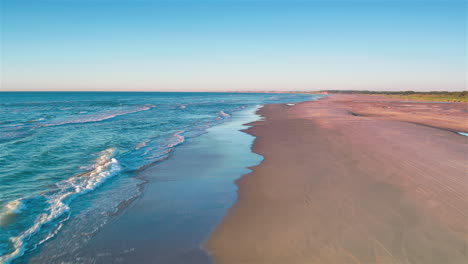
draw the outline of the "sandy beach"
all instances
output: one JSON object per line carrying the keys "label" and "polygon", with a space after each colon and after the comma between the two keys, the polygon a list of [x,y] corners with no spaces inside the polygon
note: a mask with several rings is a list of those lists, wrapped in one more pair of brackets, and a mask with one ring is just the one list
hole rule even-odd
{"label": "sandy beach", "polygon": [[468,132],[467,103],[429,103],[402,101],[375,96],[333,95],[320,100],[301,103],[292,106],[284,104],[267,105],[258,112],[265,120],[252,123],[246,132],[256,137],[252,150],[264,157],[264,161],[238,180],[238,199],[204,245],[212,256],[215,263],[227,264],[324,263],[437,263],[466,263],[468,257],[467,138],[455,132]]}

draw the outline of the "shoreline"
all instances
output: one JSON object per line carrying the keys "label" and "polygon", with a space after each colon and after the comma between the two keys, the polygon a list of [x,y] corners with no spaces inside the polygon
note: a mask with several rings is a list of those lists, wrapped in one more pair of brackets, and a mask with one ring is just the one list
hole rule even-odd
{"label": "shoreline", "polygon": [[258,112],[265,120],[251,123],[245,132],[256,137],[251,150],[264,157],[263,162],[252,168],[252,172],[237,179],[238,199],[204,244],[214,261],[221,264],[330,263],[461,263],[468,258],[467,245],[468,229],[466,225],[468,208],[466,197],[466,137],[455,133],[468,131],[466,103],[439,104],[415,102],[394,102],[394,99],[351,95],[333,95],[319,100],[299,103],[293,106],[281,105],[267,105]]}
{"label": "shoreline", "polygon": [[249,151],[254,137],[240,131],[246,128],[245,124],[261,118],[255,113],[258,108],[253,106],[234,113],[231,119],[207,129],[206,133],[193,138],[177,148],[168,159],[143,169],[133,176],[146,182],[139,186],[144,189],[135,199],[123,205],[116,213],[111,215],[109,222],[83,244],[74,249],[67,244],[74,241],[64,241],[60,235],[29,258],[28,261],[35,263],[59,263],[63,262],[96,263],[155,263],[188,263],[207,264],[212,262],[205,249],[200,246],[235,200],[235,187],[233,181],[249,171],[248,167],[260,163],[261,157]]}
{"label": "shoreline", "polygon": [[[58,104],[65,103],[64,107],[57,108],[59,121],[77,120],[74,115],[78,115],[86,125],[70,122],[71,133],[90,140],[75,141],[68,133],[62,130],[70,127],[54,126],[35,126],[40,132],[46,129],[53,132],[22,135],[11,139],[21,142],[21,137],[31,137],[33,143],[49,136],[53,143],[55,153],[43,152],[49,155],[44,160],[51,161],[56,157],[75,155],[79,158],[67,159],[67,163],[53,162],[53,170],[63,165],[72,169],[54,171],[57,179],[48,178],[53,174],[42,175],[42,171],[25,174],[32,179],[38,176],[42,176],[41,180],[50,181],[50,185],[36,184],[32,186],[40,191],[45,190],[59,191],[66,189],[53,183],[60,178],[59,184],[73,177],[82,180],[95,177],[81,177],[81,172],[94,169],[94,165],[84,166],[87,162],[86,157],[100,156],[102,147],[108,152],[112,149],[112,164],[118,163],[119,173],[112,173],[112,178],[94,190],[84,193],[72,201],[65,201],[64,214],[48,221],[47,225],[37,226],[38,232],[19,247],[8,242],[17,234],[21,234],[29,226],[34,226],[41,212],[48,214],[52,212],[48,203],[34,197],[24,201],[29,205],[18,216],[29,222],[25,224],[13,223],[7,227],[12,233],[3,233],[0,237],[3,242],[0,254],[8,258],[15,248],[25,248],[24,255],[16,254],[14,263],[19,262],[49,263],[63,261],[78,260],[83,256],[87,259],[113,258],[107,253],[116,254],[123,253],[114,251],[111,240],[108,247],[103,243],[99,249],[82,250],[109,225],[122,218],[136,222],[142,222],[136,217],[125,217],[128,211],[134,211],[134,206],[144,199],[141,193],[143,187],[149,186],[145,179],[137,176],[156,164],[157,168],[164,163],[169,162],[174,170],[174,177],[178,178],[179,165],[196,166],[188,164],[179,152],[177,161],[171,161],[174,150],[187,150],[193,155],[187,159],[193,163],[195,159],[212,158],[214,160],[200,160],[198,166],[207,166],[202,169],[196,168],[188,173],[193,179],[198,178],[201,182],[205,181],[202,174],[218,171],[222,168],[231,169],[239,169],[238,177],[246,173],[245,168],[253,164],[242,165],[250,155],[257,156],[249,151],[253,137],[239,131],[244,128],[243,124],[258,120],[254,108],[259,105],[275,102],[296,102],[315,97],[311,95],[281,95],[261,94],[257,95],[185,94],[181,96],[171,94],[131,95],[123,97],[119,94],[109,93],[102,95],[83,93],[71,97],[63,94],[48,95],[39,93],[26,95],[11,95],[9,101],[23,104],[30,109],[31,120],[39,122],[50,122],[33,116],[47,110],[36,107],[36,103],[46,108],[50,101]],[[122,108],[132,108],[151,104],[160,108],[122,115],[117,118],[95,118],[123,112]],[[236,149],[242,146],[245,151],[238,153],[233,152],[229,141],[234,130],[248,139],[239,138]],[[236,195],[232,175],[225,175],[230,184],[224,195]],[[142,219],[148,218],[153,205],[147,204],[147,212],[141,211]],[[70,140],[78,146],[67,152],[69,145],[66,140]],[[13,123],[22,124],[23,120],[12,114]],[[206,207],[217,206],[216,201],[206,200]],[[229,163],[216,163],[233,157],[240,156]],[[206,130],[212,128],[218,132],[205,136]],[[23,196],[19,192],[17,197],[3,199],[1,203]],[[218,137],[218,142],[209,143],[209,137]],[[81,111],[91,103],[92,111]],[[172,174],[168,171],[163,171],[169,181]],[[39,169],[44,164],[32,159]],[[120,100],[128,102],[117,106],[114,102]],[[151,179],[157,181],[158,175],[147,175]],[[185,146],[191,139],[199,143]],[[221,188],[225,188],[224,181],[217,181]],[[174,200],[178,199],[177,190],[173,190]],[[221,132],[217,127],[227,127],[231,128]],[[97,176],[108,174],[108,170],[103,170]],[[172,205],[173,200],[167,199],[162,201]],[[67,102],[78,101],[71,108]],[[238,127],[228,126],[233,121],[237,123]],[[6,104],[14,110],[16,104]],[[222,133],[226,134],[227,140],[222,140]],[[95,138],[93,134],[108,135]],[[143,231],[143,238],[151,235]],[[215,221],[206,234],[217,224]],[[211,144],[212,148],[206,148],[202,146]],[[42,146],[38,146],[36,151],[42,151]],[[164,179],[162,185],[170,185]],[[28,121],[25,126],[34,126]],[[237,116],[243,116],[243,120],[238,120]],[[26,145],[21,145],[18,149],[26,148]],[[198,249],[203,240],[196,244]],[[78,100],[85,97],[92,100]],[[155,231],[148,223],[148,229]],[[181,137],[188,139],[185,144]],[[16,181],[13,177],[8,177],[8,172],[5,176]],[[230,208],[229,203],[223,210]],[[132,238],[137,234],[128,234]],[[121,236],[123,242],[127,237]],[[64,140],[56,139],[64,136]],[[187,204],[194,199],[189,198]],[[107,252],[99,252],[100,248]],[[244,142],[250,143],[244,147]],[[223,211],[218,220],[224,215]],[[124,227],[131,228],[131,224]],[[155,174],[160,172],[154,169]],[[199,229],[194,225],[194,230]]]}

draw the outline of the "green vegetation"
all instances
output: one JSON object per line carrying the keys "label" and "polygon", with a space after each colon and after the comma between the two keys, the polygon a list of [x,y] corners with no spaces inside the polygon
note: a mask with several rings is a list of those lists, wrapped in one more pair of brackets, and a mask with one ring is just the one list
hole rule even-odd
{"label": "green vegetation", "polygon": [[437,91],[425,92],[403,91],[392,92],[386,91],[373,91],[361,90],[363,91],[355,90],[326,90],[317,92],[318,93],[324,93],[324,92],[340,94],[356,94],[377,95],[381,95],[389,97],[396,98],[412,100],[432,101],[447,102],[468,102],[468,91],[457,92]]}

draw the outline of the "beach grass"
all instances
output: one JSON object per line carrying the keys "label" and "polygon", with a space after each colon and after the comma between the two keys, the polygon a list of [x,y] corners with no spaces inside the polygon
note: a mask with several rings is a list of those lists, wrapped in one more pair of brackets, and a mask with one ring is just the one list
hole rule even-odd
{"label": "beach grass", "polygon": [[378,91],[356,90],[345,90],[341,91],[335,90],[326,90],[317,92],[318,93],[348,94],[356,94],[375,95],[384,96],[392,98],[402,99],[409,100],[428,101],[437,102],[468,102],[468,91],[452,92],[442,91],[422,92],[408,91],[384,92]]}
{"label": "beach grass", "polygon": [[464,95],[464,96],[458,94],[454,94],[450,93],[451,94],[427,94],[401,95],[385,94],[386,97],[397,98],[399,98],[409,100],[427,101],[446,102],[468,102],[468,96]]}

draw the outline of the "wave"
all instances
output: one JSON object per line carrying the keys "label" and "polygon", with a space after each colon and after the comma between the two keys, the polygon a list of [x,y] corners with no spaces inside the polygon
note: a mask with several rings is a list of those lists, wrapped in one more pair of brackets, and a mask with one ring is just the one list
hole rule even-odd
{"label": "wave", "polygon": [[31,122],[23,123],[8,124],[0,125],[0,143],[7,142],[18,139],[26,137],[32,135],[35,128],[45,127],[49,127],[65,125],[72,124],[78,124],[91,123],[98,122],[114,118],[119,116],[145,111],[155,107],[154,105],[143,105],[145,106],[140,106],[130,109],[114,111],[104,111],[99,113],[87,114],[81,114],[77,117],[68,120],[58,121],[44,122],[45,118],[40,118],[35,120],[31,120]]}
{"label": "wave", "polygon": [[[39,215],[34,222],[34,224],[17,236],[9,238],[14,250],[10,253],[0,256],[0,263],[9,263],[13,260],[23,255],[26,249],[26,242],[29,238],[40,230],[42,226],[58,218],[69,211],[69,204],[72,200],[80,195],[84,194],[93,190],[99,186],[105,181],[121,171],[121,166],[114,157],[115,149],[108,149],[100,153],[100,155],[95,161],[91,171],[73,176],[56,184],[56,189],[43,195],[47,200],[48,206],[45,210],[46,212]],[[44,239],[39,242],[43,243],[54,236],[62,226],[63,220],[57,228]],[[19,208],[14,201],[7,203],[8,207]]]}
{"label": "wave", "polygon": [[220,110],[217,114],[222,118],[228,118],[232,116],[228,114],[221,110],[221,112]]}
{"label": "wave", "polygon": [[0,227],[3,226],[7,225],[10,221],[11,217],[12,217],[17,214],[21,213],[21,212],[25,207],[24,203],[19,199],[15,200],[13,200],[5,204],[0,212]]}
{"label": "wave", "polygon": [[64,120],[66,121],[51,122],[47,124],[41,125],[41,127],[45,127],[56,126],[71,124],[78,124],[96,122],[107,120],[115,117],[129,114],[134,113],[145,111],[155,107],[154,105],[146,105],[144,106],[136,107],[136,108],[117,111],[104,111],[104,112],[85,115],[85,114],[80,115],[80,117],[74,119]]}
{"label": "wave", "polygon": [[179,131],[172,133],[169,139],[165,144],[166,144],[165,147],[167,148],[171,148],[176,146],[184,142],[185,140],[184,136],[180,135],[185,132],[182,130],[180,131]]}
{"label": "wave", "polygon": [[[47,206],[43,213],[37,216],[32,226],[28,228],[15,237],[9,238],[13,249],[5,255],[0,256],[0,263],[9,263],[13,260],[25,254],[26,250],[32,250],[39,245],[44,243],[57,235],[62,228],[64,223],[74,218],[70,216],[70,202],[77,197],[95,189],[109,178],[122,171],[122,167],[135,170],[147,167],[168,158],[175,147],[185,142],[185,138],[196,136],[190,134],[195,132],[202,133],[208,128],[218,123],[218,121],[212,120],[195,131],[188,131],[180,130],[169,133],[162,137],[158,137],[142,141],[134,146],[134,150],[118,156],[120,164],[115,157],[115,149],[108,149],[103,151],[90,167],[86,167],[87,172],[73,176],[56,184],[55,190],[47,193],[42,196],[46,198]],[[155,106],[147,106],[144,108],[136,109],[119,112],[114,112],[103,120],[111,118],[115,116],[147,110]],[[39,239],[33,243],[28,240],[42,229],[46,229],[47,225],[47,234],[41,235]],[[222,110],[217,113],[219,122],[232,116]],[[98,119],[96,115],[85,120],[93,122]],[[76,121],[69,120],[65,123],[80,123]],[[234,110],[239,110],[246,107],[240,107]],[[49,226],[52,221],[54,227]],[[137,161],[133,159],[137,157]]]}
{"label": "wave", "polygon": [[149,141],[144,141],[139,143],[138,143],[135,148],[135,150],[141,149],[141,148],[146,146],[148,142]]}
{"label": "wave", "polygon": [[[115,149],[110,148],[105,150],[100,153],[91,166],[85,167],[88,171],[84,173],[78,174],[55,184],[55,189],[41,195],[46,199],[47,207],[43,213],[37,216],[32,225],[17,236],[9,239],[12,246],[12,251],[4,255],[0,255],[0,263],[9,263],[15,259],[22,256],[28,250],[33,249],[56,236],[65,223],[70,217],[69,213],[70,209],[69,204],[77,197],[95,189],[107,180],[122,171],[122,167],[115,157],[116,153]],[[137,152],[141,152],[144,161],[141,165],[145,167],[167,158],[176,146],[181,144],[186,140],[183,135],[184,131],[180,130],[167,135],[167,136],[162,142],[152,142],[148,141],[142,142],[135,147],[136,152],[131,153],[133,157]],[[20,212],[24,205],[20,200],[15,200],[6,204],[1,212],[0,219]],[[38,242],[29,246],[27,242],[31,237],[40,231],[43,226],[59,219],[60,219],[53,229]]]}
{"label": "wave", "polygon": [[136,156],[141,157],[141,160],[137,162],[134,161],[133,166],[129,165],[128,164],[127,169],[135,170],[139,170],[163,160],[167,159],[175,147],[185,142],[185,138],[182,134],[186,132],[184,130],[180,130],[172,133],[162,138],[156,138],[150,139],[140,143],[135,147],[135,151],[129,154]]}

